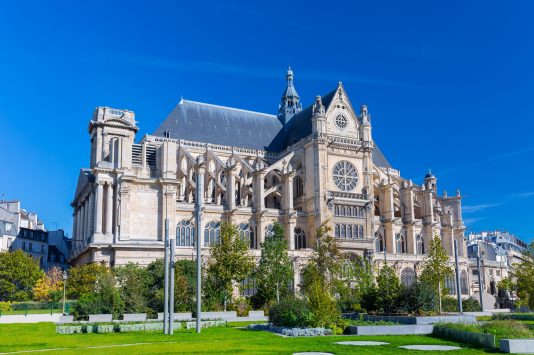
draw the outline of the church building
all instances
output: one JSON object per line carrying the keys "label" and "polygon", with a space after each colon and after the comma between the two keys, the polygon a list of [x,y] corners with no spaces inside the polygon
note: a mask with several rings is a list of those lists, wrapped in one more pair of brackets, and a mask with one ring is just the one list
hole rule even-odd
{"label": "church building", "polygon": [[273,222],[284,225],[290,254],[295,262],[295,285],[299,284],[300,270],[311,254],[317,227],[328,220],[341,249],[369,258],[379,267],[385,262],[394,267],[403,283],[410,284],[420,270],[433,235],[439,235],[452,262],[454,240],[458,242],[463,287],[469,283],[468,266],[460,193],[438,195],[436,177],[429,171],[420,185],[402,177],[398,169],[392,167],[380,150],[372,134],[371,114],[365,104],[356,110],[341,83],[325,95],[315,97],[312,105],[303,107],[295,86],[293,70],[289,69],[286,76],[286,85],[276,115],[256,112],[182,99],[154,133],[136,138],[139,127],[133,111],[98,106],[89,124],[91,146],[89,167],[81,170],[73,202],[74,215],[71,263],[78,264],[103,261],[111,265],[120,265],[133,262],[145,265],[163,256],[165,220],[169,219],[171,236],[176,239],[176,257],[195,259],[195,211],[196,177],[200,174],[203,200],[201,236],[203,255],[209,256],[209,246],[218,241],[221,222],[228,221],[237,226],[241,237],[250,242],[250,250],[259,259],[261,242],[272,230]]}

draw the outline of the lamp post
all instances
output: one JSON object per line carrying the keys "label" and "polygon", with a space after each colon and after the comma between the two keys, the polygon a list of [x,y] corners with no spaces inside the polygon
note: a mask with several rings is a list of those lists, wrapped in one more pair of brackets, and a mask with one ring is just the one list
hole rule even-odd
{"label": "lamp post", "polygon": [[68,275],[66,270],[64,270],[62,274],[63,284],[63,315],[66,315],[66,284]]}

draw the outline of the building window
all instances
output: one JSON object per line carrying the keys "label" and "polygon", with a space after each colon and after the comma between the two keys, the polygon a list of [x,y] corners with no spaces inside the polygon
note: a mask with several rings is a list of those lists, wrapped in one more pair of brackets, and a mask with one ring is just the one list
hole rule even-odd
{"label": "building window", "polygon": [[253,296],[257,293],[257,289],[255,281],[253,278],[246,278],[246,279],[240,282],[240,286],[241,294],[242,297],[249,297]]}
{"label": "building window", "polygon": [[425,248],[424,241],[421,235],[420,234],[416,236],[416,253],[419,255],[424,255],[425,253]]}
{"label": "building window", "polygon": [[383,238],[378,231],[375,235],[375,252],[384,252],[384,247]]}
{"label": "building window", "polygon": [[306,236],[304,230],[298,227],[297,226],[294,230],[294,234],[295,250],[303,249],[306,248]]}
{"label": "building window", "polygon": [[469,294],[468,293],[468,285],[467,274],[466,270],[462,270],[461,273],[460,279],[461,289],[461,293],[465,295]]}
{"label": "building window", "polygon": [[396,244],[396,253],[399,254],[405,254],[407,249],[406,246],[406,238],[405,238],[403,233],[397,233],[395,238]]}
{"label": "building window", "polygon": [[26,251],[26,243],[24,240],[22,243],[22,250],[25,251]]}
{"label": "building window", "polygon": [[5,228],[6,232],[10,232],[12,228],[12,223],[6,222],[5,224]]}
{"label": "building window", "polygon": [[33,250],[33,246],[31,242],[29,244],[29,251],[32,252]]}
{"label": "building window", "polygon": [[183,220],[178,223],[176,230],[176,246],[183,247],[190,247],[194,246],[195,233],[193,224],[187,220]]}
{"label": "building window", "polygon": [[455,295],[456,293],[456,286],[454,277],[450,276],[445,279],[445,286],[448,290],[450,295]]}
{"label": "building window", "polygon": [[43,245],[41,245],[41,253],[44,254],[45,252],[45,246]]}
{"label": "building window", "polygon": [[364,239],[364,230],[362,225],[342,224],[335,224],[334,229],[335,237],[342,239]]}
{"label": "building window", "polygon": [[335,216],[344,217],[352,217],[363,218],[365,213],[365,211],[363,207],[354,206],[336,205],[334,207],[334,214]]}
{"label": "building window", "polygon": [[248,241],[249,243],[249,247],[252,249],[256,249],[256,240],[254,231],[250,226],[250,225],[246,223],[243,223],[239,224],[237,229],[241,240]]}
{"label": "building window", "polygon": [[265,227],[265,238],[274,236],[274,228],[273,224],[270,224]]}
{"label": "building window", "polygon": [[404,286],[411,286],[413,283],[415,279],[415,273],[414,269],[410,267],[407,267],[403,269],[401,273],[401,282],[402,282]]}
{"label": "building window", "polygon": [[336,163],[333,170],[333,178],[334,182],[339,189],[343,191],[351,191],[355,188],[358,181],[358,174],[356,169],[350,162],[346,161],[341,161]]}
{"label": "building window", "polygon": [[296,176],[293,182],[294,184],[294,197],[297,198],[303,196],[304,192],[304,184],[302,179],[300,176]]}
{"label": "building window", "polygon": [[205,225],[204,234],[204,247],[208,247],[215,244],[219,242],[220,238],[220,222],[210,221]]}

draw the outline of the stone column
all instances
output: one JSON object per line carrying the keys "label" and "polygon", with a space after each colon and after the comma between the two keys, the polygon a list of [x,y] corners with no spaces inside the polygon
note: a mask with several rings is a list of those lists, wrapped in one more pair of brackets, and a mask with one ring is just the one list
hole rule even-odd
{"label": "stone column", "polygon": [[416,254],[416,243],[414,230],[413,226],[415,218],[414,203],[414,199],[412,183],[411,181],[404,185],[400,192],[401,200],[401,204],[405,206],[402,212],[402,221],[406,232],[407,244],[407,254]]}
{"label": "stone column", "polygon": [[[235,203],[236,199],[235,192],[235,165],[231,165],[225,169],[227,178],[226,180],[227,182],[226,191],[227,209],[231,211],[235,209]],[[233,158],[229,158],[229,160],[231,159]]]}
{"label": "stone column", "polygon": [[391,184],[383,182],[383,191],[381,203],[381,207],[382,221],[384,228],[384,241],[386,244],[386,251],[393,254],[396,250],[395,245],[395,237],[393,231],[394,208],[393,195],[393,188]]}
{"label": "stone column", "polygon": [[264,208],[264,185],[265,173],[261,172],[262,171],[258,171],[254,173],[254,206],[257,212],[261,212]]}
{"label": "stone column", "polygon": [[130,187],[129,183],[122,182],[120,185],[120,190],[117,186],[117,195],[120,191],[120,218],[117,224],[118,230],[119,240],[129,240],[130,236],[130,212],[129,214],[130,206]]}
{"label": "stone column", "polygon": [[293,180],[295,175],[295,171],[290,171],[283,175],[283,198],[282,200],[283,204],[282,208],[284,209],[285,213],[291,213],[293,210]]}
{"label": "stone column", "polygon": [[81,232],[82,240],[82,245],[85,245],[87,241],[88,235],[88,210],[86,205],[86,201],[84,199],[81,209],[82,213],[81,217],[82,221],[82,234]]}
{"label": "stone column", "polygon": [[107,183],[106,186],[106,208],[105,206],[106,213],[105,230],[106,236],[111,236],[112,234],[113,204],[113,188],[111,183]]}
{"label": "stone column", "polygon": [[423,191],[423,199],[422,203],[423,215],[423,236],[425,248],[425,252],[428,253],[430,246],[430,244],[433,238],[433,225],[434,221],[433,204],[433,199],[432,190],[431,189]]}
{"label": "stone column", "polygon": [[[284,226],[287,238],[288,238],[288,249],[291,250],[295,250],[294,234],[294,230],[296,226],[296,218],[288,214],[288,215],[285,216]],[[308,239],[306,244],[309,244],[309,236],[307,235]]]}
{"label": "stone column", "polygon": [[103,187],[101,182],[97,183],[95,207],[95,212],[94,227],[95,225],[94,235],[101,235],[102,233],[102,218],[103,196]]}

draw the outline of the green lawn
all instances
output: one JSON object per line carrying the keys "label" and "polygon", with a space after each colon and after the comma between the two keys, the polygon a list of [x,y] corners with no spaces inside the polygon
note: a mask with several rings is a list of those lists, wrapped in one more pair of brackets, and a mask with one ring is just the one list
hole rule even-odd
{"label": "green lawn", "polygon": [[[159,333],[126,333],[59,335],[55,333],[55,326],[50,323],[40,323],[36,324],[20,324],[0,325],[0,353],[46,349],[55,349],[44,353],[75,354],[126,354],[175,353],[279,354],[309,351],[319,351],[340,354],[356,353],[361,354],[383,354],[398,353],[409,354],[414,352],[396,347],[400,345],[430,344],[459,345],[457,343],[424,336],[339,336],[287,338],[261,331],[254,331],[235,327],[206,329],[200,334],[188,331],[180,331],[169,337]],[[368,340],[390,342],[389,346],[353,347],[333,344],[335,341]],[[461,345],[464,349],[458,352],[450,351],[446,354],[482,354],[483,350],[471,348],[465,345]]]}

